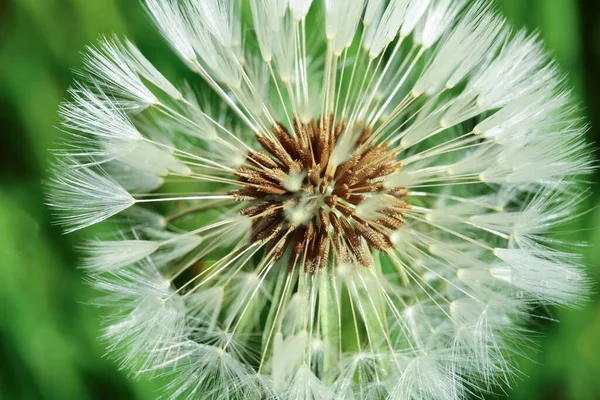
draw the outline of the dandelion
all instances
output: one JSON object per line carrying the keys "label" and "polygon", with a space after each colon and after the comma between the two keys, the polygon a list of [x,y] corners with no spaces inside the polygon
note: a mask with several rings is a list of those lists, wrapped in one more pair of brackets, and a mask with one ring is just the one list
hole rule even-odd
{"label": "dandelion", "polygon": [[[577,216],[576,206],[585,196],[576,180],[594,167],[583,139],[586,124],[579,120],[565,80],[535,35],[512,30],[487,1],[421,0],[250,0],[146,0],[146,8],[175,52],[199,79],[177,84],[163,75],[130,41],[108,36],[87,50],[82,78],[60,110],[69,136],[58,157],[48,199],[68,232],[100,223],[107,228],[82,246],[91,282],[105,294],[98,303],[111,309],[104,332],[110,351],[132,375],[169,375],[167,391],[172,397],[212,399],[458,399],[488,393],[498,384],[510,385],[517,373],[512,361],[527,340],[525,325],[537,305],[577,306],[589,285],[576,257],[554,231]],[[200,91],[201,81],[213,90]]]}

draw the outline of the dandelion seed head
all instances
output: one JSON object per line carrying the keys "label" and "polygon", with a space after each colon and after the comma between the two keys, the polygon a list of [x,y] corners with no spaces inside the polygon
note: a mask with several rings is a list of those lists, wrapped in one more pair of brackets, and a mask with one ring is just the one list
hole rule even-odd
{"label": "dandelion seed head", "polygon": [[[528,343],[526,325],[538,305],[577,306],[590,285],[566,237],[555,232],[581,215],[576,208],[587,195],[578,177],[594,169],[583,135],[586,129],[564,79],[535,34],[512,30],[487,1],[415,0],[250,0],[248,19],[244,19],[241,1],[146,0],[146,7],[164,38],[197,78],[175,85],[130,41],[113,35],[88,48],[80,76],[60,110],[66,137],[50,181],[48,202],[68,232],[100,223],[99,236],[81,246],[90,282],[104,294],[97,303],[108,308],[104,334],[110,353],[133,375],[168,376],[167,393],[174,398],[299,399],[460,399],[493,391],[498,384],[510,386],[518,374],[512,363]],[[198,92],[202,80],[211,91]]]}

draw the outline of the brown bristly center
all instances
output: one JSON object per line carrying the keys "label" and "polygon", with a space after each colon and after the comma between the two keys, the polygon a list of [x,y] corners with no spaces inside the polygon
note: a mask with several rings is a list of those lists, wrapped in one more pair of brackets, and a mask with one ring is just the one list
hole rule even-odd
{"label": "brown bristly center", "polygon": [[[251,242],[267,245],[267,254],[278,261],[290,247],[290,268],[300,265],[307,271],[314,272],[325,267],[330,260],[337,263],[352,263],[368,267],[373,264],[372,249],[387,252],[394,247],[389,236],[404,224],[403,214],[409,204],[404,200],[406,190],[385,188],[384,178],[400,169],[401,165],[397,160],[397,153],[384,144],[370,144],[371,129],[366,126],[362,127],[350,153],[342,163],[335,165],[331,161],[333,151],[346,127],[344,120],[337,121],[331,116],[302,124],[296,117],[292,133],[279,122],[271,127],[271,132],[257,134],[257,139],[264,150],[250,152],[244,165],[236,170],[237,178],[245,184],[244,188],[231,193],[237,201],[251,202],[241,213],[252,220]],[[357,209],[361,205],[365,208],[375,207],[367,217]],[[289,216],[294,213],[304,216],[300,220]]]}

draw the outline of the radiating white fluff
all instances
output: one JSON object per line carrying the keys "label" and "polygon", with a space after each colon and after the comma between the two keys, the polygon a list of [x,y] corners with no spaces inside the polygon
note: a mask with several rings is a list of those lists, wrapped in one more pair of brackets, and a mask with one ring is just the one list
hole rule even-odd
{"label": "radiating white fluff", "polygon": [[549,304],[564,305],[570,305],[578,303],[584,294],[587,286],[586,279],[582,271],[576,266],[566,261],[554,258],[552,253],[536,255],[520,249],[502,249],[496,248],[493,253],[500,259],[506,263],[505,265],[500,264],[492,267],[489,272],[493,277],[517,288],[522,290],[521,295],[533,300]]}
{"label": "radiating white fluff", "polygon": [[347,1],[339,0],[326,0],[326,36],[332,43],[335,54],[339,56],[345,48],[350,46],[354,38],[358,24],[362,15],[364,7],[364,0],[351,0]]}
{"label": "radiating white fluff", "polygon": [[273,47],[274,58],[276,62],[278,74],[280,78],[284,83],[289,82],[292,78],[292,71],[294,67],[295,57],[294,32],[295,28],[294,22],[286,18],[283,23],[281,33],[275,36]]}
{"label": "radiating white fluff", "polygon": [[438,0],[429,8],[420,24],[417,25],[414,39],[415,43],[427,48],[431,47],[437,41],[454,19],[465,4],[465,0]]}
{"label": "radiating white fluff", "polygon": [[433,179],[446,171],[447,167],[443,166],[419,169],[417,164],[412,168],[403,169],[394,174],[387,177],[384,182],[387,187],[417,187],[420,185]]}
{"label": "radiating white fluff", "polygon": [[[82,85],[69,90],[72,97],[71,101],[63,103],[60,108],[60,113],[63,118],[63,126],[73,131],[76,147],[75,151],[83,152],[79,147],[84,148],[90,152],[96,157],[101,158],[102,154],[98,154],[106,151],[103,147],[102,143],[125,143],[138,140],[142,137],[140,133],[125,113],[111,101],[107,95],[97,94]],[[110,154],[106,153],[105,157],[110,159]]]}
{"label": "radiating white fluff", "polygon": [[60,213],[57,215],[58,221],[65,226],[65,232],[70,232],[87,227],[105,220],[117,214],[130,207],[135,203],[135,199],[112,178],[101,172],[95,172],[89,168],[79,166],[71,159],[55,165],[56,171],[50,182],[47,203]]}
{"label": "radiating white fluff", "polygon": [[164,184],[164,180],[160,175],[138,169],[122,162],[114,161],[104,165],[104,169],[126,190],[131,193],[149,193],[154,191]]}
{"label": "radiating white fluff", "polygon": [[[459,43],[455,43],[457,52],[462,55],[463,60],[452,74],[446,84],[447,87],[452,88],[459,84],[472,70],[480,65],[486,54],[493,53],[500,46],[504,39],[507,32],[503,30],[505,22],[503,18],[490,11],[486,8],[485,3],[480,2],[462,19],[464,24],[471,25],[469,34],[461,38]],[[478,38],[474,41],[469,40],[471,38]]]}
{"label": "radiating white fluff", "polygon": [[491,59],[469,83],[467,89],[477,93],[477,104],[483,109],[488,110],[501,107],[518,97],[549,84],[558,79],[554,64],[548,61],[541,45],[535,35],[529,35],[521,30],[514,38],[503,46],[498,56]]}
{"label": "radiating white fluff", "polygon": [[240,45],[241,39],[239,36],[240,32],[237,26],[240,24],[238,12],[238,1],[231,1],[225,2],[218,0],[206,0],[195,4],[188,2],[184,2],[185,6],[186,16],[191,19],[196,15],[193,10],[200,12],[201,20],[189,22],[199,22],[215,39],[219,43],[226,48],[231,48]]}
{"label": "radiating white fluff", "polygon": [[178,355],[171,364],[166,363],[165,367],[171,370],[173,378],[168,384],[170,391],[174,397],[189,400],[200,398],[215,399],[230,399],[251,400],[260,398],[264,391],[262,386],[248,367],[220,348],[196,343],[190,340],[179,346]]}
{"label": "radiating white fluff", "polygon": [[322,382],[311,370],[307,365],[302,365],[297,371],[292,381],[283,396],[284,399],[289,400],[303,400],[307,399],[316,400],[329,400],[334,398],[334,395],[330,389],[325,386]]}
{"label": "radiating white fluff", "polygon": [[216,81],[223,83],[234,88],[239,88],[242,81],[241,69],[238,51],[234,49],[241,39],[235,34],[241,32],[237,27],[240,23],[238,13],[233,7],[233,2],[221,2],[217,0],[208,0],[201,2],[187,0],[182,3],[183,12],[185,16],[186,29],[189,34],[189,39],[198,57],[208,69]]}
{"label": "radiating white fluff", "polygon": [[[134,66],[137,73],[176,100],[181,100],[182,96],[181,92],[166,78],[158,70],[141,52],[132,42],[126,39],[121,46],[123,54],[126,57],[125,61]],[[119,61],[117,59],[113,61]]]}
{"label": "radiating white fluff", "polygon": [[221,286],[215,286],[202,291],[197,291],[188,296],[185,301],[188,312],[188,315],[194,325],[200,325],[212,328],[217,326],[218,318],[222,310],[224,303],[224,288]]}
{"label": "radiating white fluff", "polygon": [[174,98],[181,99],[181,94],[143,55],[129,40],[121,41],[116,37],[110,39],[104,38],[100,41],[98,47],[89,47],[84,57],[85,71],[95,85],[114,95],[123,105],[125,109],[140,110],[158,103],[158,99],[148,86],[142,81],[142,77]]}
{"label": "radiating white fluff", "polygon": [[464,396],[461,378],[453,367],[450,356],[447,356],[431,353],[433,354],[420,355],[409,362],[398,381],[392,393],[392,397],[400,399],[449,400],[461,399]]}
{"label": "radiating white fluff", "polygon": [[312,4],[313,0],[289,0],[289,7],[295,20],[299,21],[303,19],[307,15],[310,8]]}
{"label": "radiating white fluff", "polygon": [[277,36],[282,32],[283,23],[283,19],[287,10],[288,0],[252,0],[250,1],[253,18],[255,31],[260,48],[263,60],[268,63],[273,59],[274,47],[278,42]]}
{"label": "radiating white fluff", "polygon": [[240,99],[248,111],[256,115],[262,115],[272,108],[269,92],[271,88],[271,72],[269,66],[260,58],[253,55],[245,55],[243,62],[246,69],[246,74],[245,79],[247,84],[242,86],[242,95],[240,95]]}
{"label": "radiating white fluff", "polygon": [[301,331],[296,334],[288,335],[285,340],[281,332],[275,333],[273,341],[273,355],[271,363],[273,389],[275,393],[284,393],[289,389],[292,382],[295,378],[297,371],[301,366],[303,362],[303,356],[308,342],[307,331]]}
{"label": "radiating white fluff", "polygon": [[103,293],[103,297],[97,301],[99,305],[109,307],[119,306],[108,319],[108,325],[104,331],[104,338],[109,341],[109,352],[122,363],[123,367],[132,368],[138,373],[151,371],[163,364],[167,358],[176,356],[178,345],[184,341],[185,323],[185,306],[181,298],[174,292],[169,281],[162,277],[151,263],[142,262],[134,269],[125,269],[95,277],[92,281],[93,286]]}
{"label": "radiating white fluff", "polygon": [[149,209],[138,206],[134,206],[125,210],[117,217],[133,229],[142,228],[153,228],[164,229],[167,222],[165,218],[160,214]]}
{"label": "radiating white fluff", "polygon": [[150,255],[158,249],[160,245],[156,242],[144,240],[117,240],[111,241],[99,240],[90,241],[84,246],[84,250],[88,256],[83,260],[83,267],[93,272],[111,272],[127,266],[144,259]]}
{"label": "radiating white fluff", "polygon": [[331,155],[330,161],[331,165],[336,166],[340,165],[349,158],[350,158],[356,146],[356,144],[364,128],[363,124],[356,123],[344,130],[336,144]]}
{"label": "radiating white fluff", "polygon": [[385,0],[368,0],[366,3],[363,21],[364,26],[369,27],[374,21],[378,21],[379,17],[377,15],[382,13],[385,6]]}
{"label": "radiating white fluff", "polygon": [[[520,142],[516,141],[505,147],[496,159],[495,164],[480,173],[479,178],[485,182],[506,182],[517,183],[521,182],[562,181],[562,177],[584,173],[591,168],[591,162],[589,158],[581,153],[582,149],[582,139],[584,130],[579,127],[567,128],[559,133],[547,133],[544,137],[537,136],[531,137],[529,141]],[[562,139],[558,141],[548,139],[555,135],[561,135]]]}
{"label": "radiating white fluff", "polygon": [[440,45],[436,52],[436,56],[416,83],[413,89],[413,93],[418,95],[429,90],[433,87],[440,86],[454,87],[476,66],[481,63],[483,56],[494,50],[494,42],[503,25],[503,20],[486,10],[483,2],[479,2],[469,10],[467,14],[461,19],[454,30]]}
{"label": "radiating white fluff", "polygon": [[163,35],[181,58],[188,62],[192,62],[196,60],[196,55],[193,47],[185,27],[184,18],[180,11],[177,0],[146,0],[145,3],[148,10]]}
{"label": "radiating white fluff", "polygon": [[379,21],[377,29],[374,33],[370,49],[369,56],[374,59],[379,56],[384,49],[397,35],[403,23],[410,2],[406,0],[397,0],[389,3]]}
{"label": "radiating white fluff", "polygon": [[163,176],[172,171],[179,174],[186,175],[190,173],[189,168],[177,160],[172,154],[148,140],[144,139],[129,117],[104,94],[96,94],[87,88],[71,89],[72,100],[62,105],[60,112],[64,119],[63,126],[67,128],[74,137],[72,148],[65,152],[71,156],[84,159],[93,156],[99,164],[115,159],[148,173]]}
{"label": "radiating white fluff", "polygon": [[291,192],[297,192],[302,189],[302,184],[305,178],[305,174],[298,173],[294,173],[293,171],[289,173],[287,177],[283,183],[283,185],[286,189],[287,190]]}
{"label": "radiating white fluff", "polygon": [[152,256],[152,260],[157,266],[162,267],[172,261],[184,256],[189,253],[194,249],[201,245],[204,240],[202,236],[197,235],[190,233],[184,233],[180,234],[155,230],[146,230],[147,235],[160,243],[160,247]]}
{"label": "radiating white fluff", "polygon": [[191,172],[190,168],[180,161],[164,148],[146,140],[135,140],[137,141],[119,142],[106,142],[104,146],[108,153],[112,155],[120,161],[128,164],[142,171],[161,176],[166,176],[171,172],[181,175],[189,175]]}
{"label": "radiating white fluff", "polygon": [[524,209],[519,211],[486,213],[484,214],[474,213],[469,218],[470,223],[483,229],[507,235],[518,244],[526,245],[529,240],[544,241],[543,235],[560,224],[577,218],[578,214],[573,212],[577,205],[586,198],[584,193],[563,193],[559,190],[545,189],[538,192]]}
{"label": "radiating white fluff", "polygon": [[485,205],[474,201],[472,202],[458,203],[454,204],[446,203],[431,210],[427,210],[425,214],[425,218],[430,221],[443,225],[458,225],[463,224],[466,219],[475,214],[481,213],[486,211]]}
{"label": "radiating white fluff", "polygon": [[381,19],[386,8],[385,1],[375,0],[371,0],[367,5],[365,12],[365,15],[363,19],[364,34],[363,43],[363,48],[365,52],[369,52],[372,46],[374,38],[376,33]]}
{"label": "radiating white fluff", "polygon": [[[443,131],[446,127],[442,125],[443,110],[441,108],[430,111],[432,113],[427,114],[399,134],[398,137],[401,138],[400,142],[400,146],[404,148],[409,148]],[[422,90],[426,89],[416,86],[411,95],[416,96],[417,94],[414,90]]]}
{"label": "radiating white fluff", "polygon": [[400,34],[402,37],[406,37],[410,35],[413,31],[431,4],[431,0],[424,0],[420,1],[413,1],[409,2],[404,21],[400,30]]}
{"label": "radiating white fluff", "polygon": [[491,167],[495,164],[497,157],[502,150],[501,146],[481,146],[447,168],[446,173],[451,176],[456,176],[468,174],[478,174],[486,169]]}
{"label": "radiating white fluff", "polygon": [[[387,398],[389,391],[390,382],[384,379],[389,373],[382,368],[383,364],[389,360],[383,361],[375,354],[363,351],[361,352],[343,357],[340,361],[340,373],[334,386],[336,398],[352,399],[369,398]],[[380,392],[385,391],[384,397],[377,397],[376,392]],[[376,382],[370,385],[364,382]],[[375,377],[380,376],[379,382]]]}
{"label": "radiating white fluff", "polygon": [[376,219],[383,216],[381,212],[386,206],[386,200],[385,196],[374,195],[361,203],[355,207],[355,212],[358,217],[370,220]]}
{"label": "radiating white fluff", "polygon": [[514,350],[514,343],[522,342],[520,328],[514,326],[513,318],[518,315],[523,307],[519,300],[500,295],[496,295],[484,302],[465,297],[454,301],[450,304],[450,311],[455,331],[452,338],[455,351],[463,353],[477,366],[473,373],[477,375],[490,390],[497,379],[509,380],[512,373],[512,368],[508,358]]}
{"label": "radiating white fluff", "polygon": [[563,124],[565,120],[570,120],[569,115],[573,115],[573,106],[567,93],[555,93],[555,87],[543,87],[533,92],[524,94],[512,100],[502,108],[479,123],[473,128],[473,133],[490,138],[501,144],[514,140],[521,140],[528,135],[535,134],[540,131],[550,130]]}
{"label": "radiating white fluff", "polygon": [[209,117],[202,106],[198,97],[189,86],[184,91],[184,96],[187,103],[187,108],[192,115],[190,119],[180,120],[173,121],[175,123],[180,124],[183,129],[184,134],[196,136],[206,141],[213,141],[219,138],[216,125]]}

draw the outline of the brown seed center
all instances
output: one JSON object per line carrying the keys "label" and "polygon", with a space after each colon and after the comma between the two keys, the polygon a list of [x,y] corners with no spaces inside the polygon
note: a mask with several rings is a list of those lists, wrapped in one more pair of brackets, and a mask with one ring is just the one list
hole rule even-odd
{"label": "brown seed center", "polygon": [[[373,264],[372,249],[386,252],[394,248],[389,236],[404,224],[402,216],[408,205],[404,199],[406,193],[405,189],[385,188],[384,178],[398,171],[402,165],[397,160],[397,153],[389,149],[386,144],[373,144],[370,127],[347,129],[344,119],[337,122],[331,117],[303,123],[295,119],[292,133],[280,123],[272,126],[271,132],[257,134],[257,139],[264,150],[250,152],[244,165],[235,171],[239,181],[244,182],[244,188],[231,192],[236,200],[252,203],[240,213],[252,219],[252,242],[266,244],[267,256],[275,261],[283,257],[289,248],[290,269],[301,266],[307,271],[315,272],[332,262],[336,265],[340,263],[353,263],[367,267]],[[355,137],[341,163],[339,156],[335,156],[334,149],[352,133]]]}

